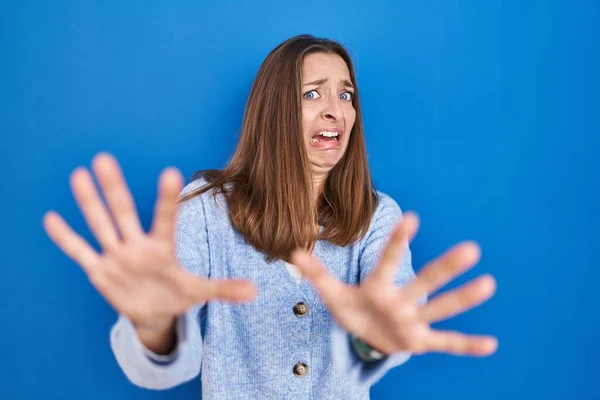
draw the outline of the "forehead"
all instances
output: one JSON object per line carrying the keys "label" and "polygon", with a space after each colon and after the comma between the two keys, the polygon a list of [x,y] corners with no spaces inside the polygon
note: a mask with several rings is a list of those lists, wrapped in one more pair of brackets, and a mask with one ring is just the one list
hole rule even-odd
{"label": "forehead", "polygon": [[338,54],[318,53],[313,53],[306,56],[303,61],[302,75],[303,81],[323,78],[331,76],[336,78],[336,80],[340,80],[344,79],[350,81],[350,75],[348,67],[343,59]]}

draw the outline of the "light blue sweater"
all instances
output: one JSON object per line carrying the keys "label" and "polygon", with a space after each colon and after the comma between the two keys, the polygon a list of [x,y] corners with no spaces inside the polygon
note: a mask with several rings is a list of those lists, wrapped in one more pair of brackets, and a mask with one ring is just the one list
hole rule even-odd
{"label": "light blue sweater", "polygon": [[[355,353],[349,341],[349,335],[335,321],[308,280],[303,279],[299,285],[292,279],[282,259],[268,264],[265,256],[246,243],[242,236],[232,227],[227,212],[227,204],[220,194],[214,202],[210,191],[181,204],[177,220],[176,246],[178,259],[183,267],[195,274],[216,278],[242,278],[254,283],[258,289],[258,296],[249,303],[237,304],[216,301],[190,309],[178,322],[178,344],[172,355],[164,356],[154,354],[142,345],[130,321],[121,314],[111,331],[110,340],[117,362],[131,382],[145,388],[166,389],[201,376],[203,399],[368,399],[370,387],[390,369],[407,361],[411,354],[399,353],[373,363],[364,363]],[[380,202],[372,219],[368,233],[359,242],[344,248],[320,240],[315,245],[314,253],[337,278],[349,284],[358,284],[375,266],[392,228],[401,216],[401,209],[392,198],[380,192]],[[400,286],[414,278],[409,248],[398,267],[397,282]],[[297,316],[293,306],[302,301],[309,307],[305,315]],[[187,185],[182,193],[201,186],[206,181],[199,179]],[[305,364],[304,375],[294,374],[294,367],[299,363]]]}

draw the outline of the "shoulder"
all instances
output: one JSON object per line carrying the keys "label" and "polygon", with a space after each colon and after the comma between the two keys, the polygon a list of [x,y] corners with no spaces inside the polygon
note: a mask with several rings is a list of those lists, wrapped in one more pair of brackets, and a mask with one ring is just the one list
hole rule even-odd
{"label": "shoulder", "polygon": [[181,201],[179,206],[184,217],[195,217],[199,214],[203,214],[204,218],[211,219],[217,218],[218,219],[227,216],[228,212],[228,208],[227,203],[223,194],[213,187],[200,193],[196,193],[210,183],[203,177],[198,177],[185,185],[181,191],[179,197]]}
{"label": "shoulder", "polygon": [[184,186],[179,195],[180,202],[179,206],[181,214],[188,215],[204,213],[204,209],[212,202],[207,201],[212,195],[213,190],[211,189],[199,194],[193,194],[205,186],[209,183],[203,178],[197,178],[186,184]]}
{"label": "shoulder", "polygon": [[202,202],[207,203],[206,200],[210,198],[215,197],[221,201],[222,194],[218,194],[214,196],[216,190],[214,187],[202,192],[202,193],[194,195],[193,192],[200,190],[210,183],[203,177],[199,177],[194,179],[190,182],[185,185],[181,191],[179,195],[180,199],[186,196],[192,195],[193,196],[181,202],[184,203],[190,202],[193,203],[200,203]]}
{"label": "shoulder", "polygon": [[207,181],[203,178],[196,178],[184,186],[180,193],[180,197],[182,197],[196,190],[201,188],[207,184]]}
{"label": "shoulder", "polygon": [[368,230],[363,238],[363,242],[367,242],[374,238],[389,234],[395,225],[401,220],[403,213],[397,201],[389,195],[380,191],[377,191],[377,196],[378,200],[376,209],[371,218]]}
{"label": "shoulder", "polygon": [[378,223],[381,219],[386,220],[388,219],[397,220],[402,217],[402,210],[397,201],[389,195],[381,191],[377,191],[378,203],[375,211],[372,218],[372,223]]}

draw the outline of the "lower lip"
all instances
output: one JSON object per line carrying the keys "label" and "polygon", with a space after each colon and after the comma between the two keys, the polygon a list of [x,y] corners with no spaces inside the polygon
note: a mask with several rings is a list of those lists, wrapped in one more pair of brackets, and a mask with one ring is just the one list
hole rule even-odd
{"label": "lower lip", "polygon": [[340,140],[321,141],[315,142],[313,144],[312,139],[310,143],[313,147],[321,149],[330,149],[341,148],[341,137]]}

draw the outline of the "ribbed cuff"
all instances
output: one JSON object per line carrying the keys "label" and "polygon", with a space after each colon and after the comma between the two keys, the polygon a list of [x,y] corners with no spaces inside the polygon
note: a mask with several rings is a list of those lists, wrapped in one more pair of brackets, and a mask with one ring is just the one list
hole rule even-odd
{"label": "ribbed cuff", "polygon": [[154,363],[161,366],[168,365],[172,363],[177,360],[182,341],[185,341],[186,323],[186,319],[182,316],[177,318],[175,327],[176,329],[175,348],[171,353],[167,355],[163,355],[157,354],[143,346],[144,352],[149,359]]}

